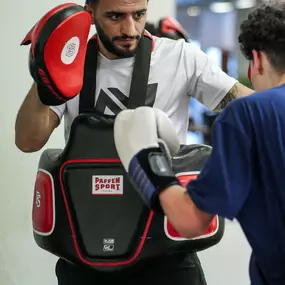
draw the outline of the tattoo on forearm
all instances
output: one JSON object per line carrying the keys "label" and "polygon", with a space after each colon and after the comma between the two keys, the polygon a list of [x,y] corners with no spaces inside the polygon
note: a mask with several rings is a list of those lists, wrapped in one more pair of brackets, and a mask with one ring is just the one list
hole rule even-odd
{"label": "tattoo on forearm", "polygon": [[226,107],[226,105],[238,97],[237,95],[239,90],[238,88],[238,84],[235,84],[226,95],[220,103],[214,110],[214,111],[219,113],[220,112]]}

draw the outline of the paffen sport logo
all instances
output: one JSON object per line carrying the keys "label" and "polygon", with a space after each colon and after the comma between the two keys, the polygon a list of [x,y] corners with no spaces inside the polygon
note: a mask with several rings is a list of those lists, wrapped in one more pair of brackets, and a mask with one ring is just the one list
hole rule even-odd
{"label": "paffen sport logo", "polygon": [[93,175],[92,178],[92,194],[95,195],[123,195],[123,176],[119,175],[118,176],[100,175]]}

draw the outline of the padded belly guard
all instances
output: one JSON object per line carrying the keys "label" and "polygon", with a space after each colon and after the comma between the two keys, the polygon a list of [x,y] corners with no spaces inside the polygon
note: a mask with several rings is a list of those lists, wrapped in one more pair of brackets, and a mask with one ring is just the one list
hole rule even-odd
{"label": "padded belly guard", "polygon": [[[195,252],[204,250],[217,244],[222,238],[224,231],[224,219],[220,217],[215,217],[207,232],[202,236],[192,239],[186,239],[180,236],[171,225],[163,214],[153,212],[148,209],[130,182],[128,176],[119,160],[115,147],[113,136],[113,120],[93,114],[81,114],[74,121],[72,125],[69,139],[64,149],[48,149],[43,152],[40,158],[34,191],[33,214],[33,221],[34,237],[38,246],[51,253],[78,265],[90,267],[99,270],[117,270],[172,252]],[[189,180],[195,179],[211,152],[211,147],[204,145],[181,146],[179,153],[173,159],[173,167],[182,184],[186,184]]]}

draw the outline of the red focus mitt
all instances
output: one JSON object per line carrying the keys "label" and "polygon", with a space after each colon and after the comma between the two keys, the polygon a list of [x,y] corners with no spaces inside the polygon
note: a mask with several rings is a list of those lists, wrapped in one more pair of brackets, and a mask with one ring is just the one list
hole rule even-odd
{"label": "red focus mitt", "polygon": [[37,84],[39,97],[43,104],[50,106],[55,105],[60,105],[76,96],[80,91],[83,85],[84,65],[88,39],[92,21],[91,16],[83,7],[72,3],[68,3],[57,6],[44,15],[29,32],[20,45],[31,45],[29,56],[29,68],[31,75]]}
{"label": "red focus mitt", "polygon": [[182,26],[177,20],[172,17],[169,16],[161,19],[158,24],[158,28],[160,32],[162,35],[173,34],[177,35],[181,38],[183,38],[187,41],[189,40],[189,36],[185,29]]}

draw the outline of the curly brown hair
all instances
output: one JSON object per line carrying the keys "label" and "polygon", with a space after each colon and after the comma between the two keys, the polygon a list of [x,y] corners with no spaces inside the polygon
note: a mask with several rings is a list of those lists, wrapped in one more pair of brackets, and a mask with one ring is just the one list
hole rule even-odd
{"label": "curly brown hair", "polygon": [[240,33],[238,39],[241,51],[248,60],[253,60],[252,52],[253,50],[262,51],[267,55],[268,59],[272,66],[272,67],[281,72],[285,72],[285,2],[281,2],[277,3],[264,4],[249,13],[248,18],[240,25]]}

